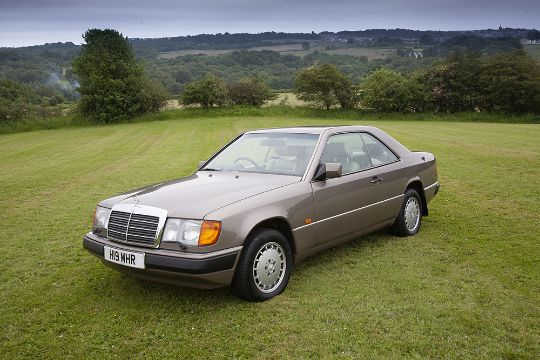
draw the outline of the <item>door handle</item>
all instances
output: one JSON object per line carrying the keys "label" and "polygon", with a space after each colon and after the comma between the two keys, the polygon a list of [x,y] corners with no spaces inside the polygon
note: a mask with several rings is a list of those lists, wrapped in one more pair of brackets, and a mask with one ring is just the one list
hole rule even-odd
{"label": "door handle", "polygon": [[376,184],[382,182],[383,180],[382,178],[378,176],[374,176],[370,182],[373,184]]}

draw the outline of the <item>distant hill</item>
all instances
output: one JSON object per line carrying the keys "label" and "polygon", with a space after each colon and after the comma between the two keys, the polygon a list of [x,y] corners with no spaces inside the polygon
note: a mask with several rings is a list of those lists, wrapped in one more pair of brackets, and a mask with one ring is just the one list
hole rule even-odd
{"label": "distant hill", "polygon": [[[529,29],[498,28],[492,29],[457,31],[425,31],[405,29],[373,29],[354,31],[307,33],[265,32],[256,34],[244,33],[225,33],[156,38],[129,38],[138,57],[145,60],[147,74],[153,79],[160,82],[173,94],[177,94],[187,82],[200,78],[209,72],[230,80],[258,74],[266,78],[274,89],[288,89],[292,87],[295,72],[300,68],[319,62],[334,63],[356,82],[373,69],[382,66],[405,72],[409,72],[431,63],[437,58],[458,50],[472,50],[488,54],[522,49]],[[81,46],[68,42],[13,48],[0,48],[0,77],[28,85],[40,91],[49,91],[43,87],[55,89],[69,98],[76,96],[77,79],[71,71],[71,63]],[[527,49],[532,55],[540,57],[540,51]],[[528,48],[539,47],[531,44]]]}
{"label": "distant hill", "polygon": [[[508,37],[525,38],[530,29],[510,28],[452,31],[420,30],[398,29],[372,29],[352,31],[308,33],[265,32],[253,34],[249,33],[226,33],[190,35],[186,36],[155,38],[130,38],[129,40],[140,56],[151,53],[157,57],[157,53],[194,49],[242,49],[263,46],[296,43],[307,41],[348,42],[352,43],[385,38],[398,38],[405,41],[417,41],[425,37],[429,37],[437,41],[441,42],[460,35],[470,35],[485,38]],[[71,54],[78,49],[78,45],[70,43],[50,43],[34,46],[14,48],[0,48],[0,50],[11,49],[16,49],[20,52],[26,53],[40,51],[50,51],[62,54]]]}
{"label": "distant hill", "polygon": [[231,34],[227,33],[209,34],[203,34],[192,36],[184,36],[163,38],[145,39],[134,38],[130,40],[137,54],[142,57],[156,57],[159,53],[193,49],[204,50],[243,49],[266,46],[299,43],[306,41],[347,43],[352,44],[356,43],[360,44],[364,43],[371,45],[384,38],[393,38],[405,41],[420,41],[420,39],[428,37],[436,42],[442,42],[454,37],[467,35],[483,38],[497,38],[502,37],[525,38],[529,29],[522,29],[502,28],[497,30],[493,29],[458,31],[427,31],[403,29],[372,29],[356,31],[350,31],[310,33],[299,33],[265,32],[256,34],[242,33]]}

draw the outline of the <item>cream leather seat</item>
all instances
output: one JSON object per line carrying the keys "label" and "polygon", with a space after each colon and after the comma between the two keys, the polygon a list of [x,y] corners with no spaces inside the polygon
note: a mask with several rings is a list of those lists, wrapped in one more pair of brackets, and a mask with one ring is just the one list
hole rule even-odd
{"label": "cream leather seat", "polygon": [[360,165],[352,160],[346,149],[345,144],[340,142],[332,142],[327,144],[325,148],[321,157],[321,163],[342,163],[342,173],[345,174],[353,172],[360,170]]}
{"label": "cream leather seat", "polygon": [[274,148],[276,156],[268,161],[266,168],[269,170],[279,172],[284,172],[294,174],[303,174],[307,167],[307,162],[305,159],[305,147],[301,146],[282,146]]}

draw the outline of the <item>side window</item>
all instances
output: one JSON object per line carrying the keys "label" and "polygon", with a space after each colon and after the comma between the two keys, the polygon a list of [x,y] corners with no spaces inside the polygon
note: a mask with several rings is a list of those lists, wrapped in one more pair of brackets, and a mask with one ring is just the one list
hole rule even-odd
{"label": "side window", "polygon": [[360,133],[348,133],[342,134],[333,135],[329,138],[321,156],[320,163],[341,163],[343,175],[367,169],[373,166],[372,165],[368,152]]}
{"label": "side window", "polygon": [[398,159],[394,153],[387,147],[377,139],[371,135],[366,133],[362,133],[361,136],[363,139],[368,153],[371,159],[373,166],[377,166],[397,161]]}

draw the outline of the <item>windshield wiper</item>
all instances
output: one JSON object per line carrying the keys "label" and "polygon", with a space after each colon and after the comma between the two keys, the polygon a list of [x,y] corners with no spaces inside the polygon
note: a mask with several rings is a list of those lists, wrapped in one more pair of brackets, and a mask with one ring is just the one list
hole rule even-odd
{"label": "windshield wiper", "polygon": [[198,170],[200,171],[221,171],[221,169],[207,168],[203,168],[203,169]]}

